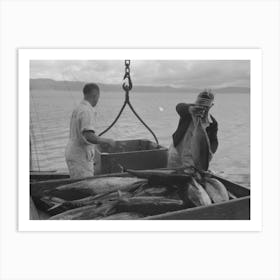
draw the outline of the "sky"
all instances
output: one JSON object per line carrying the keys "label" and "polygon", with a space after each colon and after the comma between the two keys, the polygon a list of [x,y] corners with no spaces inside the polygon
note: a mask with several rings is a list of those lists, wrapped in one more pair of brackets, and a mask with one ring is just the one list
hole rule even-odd
{"label": "sky", "polygon": [[[238,87],[250,87],[250,61],[246,60],[207,60],[209,61],[197,60],[194,61],[188,60],[131,60],[131,76],[134,85],[171,86],[178,87],[203,88]],[[78,81],[111,84],[121,84],[124,73],[124,60],[56,60],[34,60],[30,62],[30,78],[45,78],[66,81]]]}

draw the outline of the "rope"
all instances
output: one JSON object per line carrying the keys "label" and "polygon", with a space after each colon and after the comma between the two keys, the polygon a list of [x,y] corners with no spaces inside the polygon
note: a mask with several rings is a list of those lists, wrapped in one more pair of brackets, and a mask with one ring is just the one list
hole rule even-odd
{"label": "rope", "polygon": [[36,136],[34,132],[34,127],[32,117],[31,118],[31,130],[33,142],[35,150],[35,154],[39,171],[40,171],[39,159],[40,151],[42,156],[42,152],[49,163],[50,161],[49,157],[46,151],[46,142],[44,137],[43,130],[41,124],[41,120],[39,116],[39,114],[37,110],[33,95],[30,92],[31,99],[31,103],[34,110],[36,119],[37,119],[37,123],[40,135],[41,141],[43,148],[43,150],[38,148],[37,144],[38,138],[36,138]]}
{"label": "rope", "polygon": [[111,129],[118,120],[120,117],[126,105],[128,105],[131,110],[137,118],[146,128],[153,136],[157,144],[159,144],[159,142],[155,134],[152,130],[143,120],[137,113],[133,107],[129,99],[129,93],[132,88],[132,83],[130,75],[130,60],[125,60],[125,74],[123,79],[125,80],[126,79],[128,80],[128,84],[123,83],[123,85],[122,86],[126,94],[124,103],[121,108],[118,114],[114,120],[110,125],[110,126],[100,133],[99,136],[101,136]]}
{"label": "rope", "polygon": [[[39,160],[37,152],[38,148],[37,150],[37,145],[34,132],[33,129],[32,118],[31,121],[30,127],[31,135],[31,146],[30,148],[31,160],[33,160],[32,157],[32,140],[35,148],[35,157],[37,165],[39,171],[41,171],[40,166]],[[32,166],[32,161],[31,164]]]}

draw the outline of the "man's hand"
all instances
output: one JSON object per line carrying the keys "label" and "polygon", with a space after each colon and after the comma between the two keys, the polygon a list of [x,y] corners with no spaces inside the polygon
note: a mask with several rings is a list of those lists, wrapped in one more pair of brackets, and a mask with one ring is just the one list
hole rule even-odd
{"label": "man's hand", "polygon": [[195,117],[199,117],[203,118],[204,117],[206,112],[206,108],[202,106],[197,105],[193,105],[189,107],[189,111],[192,116]]}
{"label": "man's hand", "polygon": [[117,142],[111,139],[106,139],[106,144],[110,146],[112,148],[116,148],[117,144]]}
{"label": "man's hand", "polygon": [[83,133],[83,137],[84,135],[86,141],[93,144],[103,144],[107,145],[113,149],[116,148],[117,145],[116,141],[113,140],[108,138],[103,138],[99,136],[98,136],[92,131],[84,131]]}

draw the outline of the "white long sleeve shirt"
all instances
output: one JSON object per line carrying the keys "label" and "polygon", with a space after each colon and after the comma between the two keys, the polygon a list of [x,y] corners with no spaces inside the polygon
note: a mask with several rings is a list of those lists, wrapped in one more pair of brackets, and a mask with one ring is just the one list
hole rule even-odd
{"label": "white long sleeve shirt", "polygon": [[87,100],[83,100],[74,110],[71,117],[70,125],[70,129],[69,140],[65,152],[65,156],[71,179],[72,178],[82,178],[86,177],[93,176],[94,172],[93,166],[94,166],[93,160],[94,158],[94,145],[88,142],[83,135],[83,131],[95,131],[96,115],[96,111]]}

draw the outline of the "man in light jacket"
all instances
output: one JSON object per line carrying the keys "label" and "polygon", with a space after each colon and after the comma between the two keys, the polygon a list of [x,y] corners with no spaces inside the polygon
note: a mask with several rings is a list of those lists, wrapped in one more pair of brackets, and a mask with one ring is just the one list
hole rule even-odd
{"label": "man in light jacket", "polygon": [[69,141],[66,147],[65,154],[66,161],[71,179],[75,179],[89,177],[94,175],[94,144],[107,144],[114,148],[116,144],[114,140],[100,137],[95,134],[96,118],[96,112],[94,108],[98,102],[100,93],[99,87],[93,83],[89,83],[84,86],[83,91],[84,98],[78,106],[74,110],[71,117]]}

